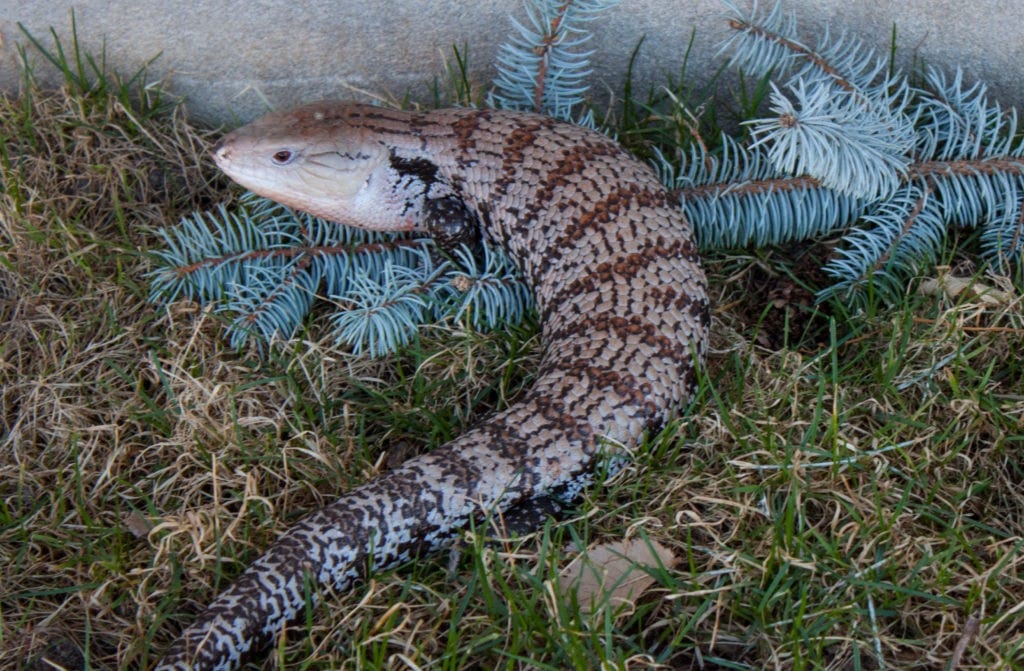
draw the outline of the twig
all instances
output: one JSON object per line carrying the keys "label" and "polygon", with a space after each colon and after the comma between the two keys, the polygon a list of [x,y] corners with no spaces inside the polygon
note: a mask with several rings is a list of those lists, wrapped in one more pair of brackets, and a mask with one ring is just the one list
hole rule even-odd
{"label": "twig", "polygon": [[965,623],[963,631],[946,666],[946,671],[955,671],[959,668],[960,662],[969,645],[973,642],[979,631],[980,625],[980,620],[976,614],[972,614]]}

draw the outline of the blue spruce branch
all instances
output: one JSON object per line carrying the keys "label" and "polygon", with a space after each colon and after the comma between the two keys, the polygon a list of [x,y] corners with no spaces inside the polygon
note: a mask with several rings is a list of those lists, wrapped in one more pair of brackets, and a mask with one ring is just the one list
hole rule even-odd
{"label": "blue spruce branch", "polygon": [[[219,310],[233,316],[227,334],[233,346],[288,337],[302,325],[316,295],[324,296],[340,308],[332,320],[338,341],[357,351],[379,356],[411,341],[420,325],[431,320],[456,319],[482,330],[522,320],[533,301],[518,272],[501,251],[484,244],[478,254],[467,248],[456,250],[451,259],[438,263],[430,241],[402,238],[391,238],[297,214],[277,204],[249,196],[237,213],[222,209],[186,218],[176,229],[160,231],[167,248],[154,254],[158,268],[151,274],[151,294],[155,300],[170,301],[180,297],[219,304]],[[581,49],[591,36],[583,26],[618,0],[532,0],[526,7],[529,27],[514,21],[516,36],[502,48],[499,60],[500,75],[490,98],[491,105],[514,109],[531,109],[568,120],[583,99],[591,52]],[[578,121],[593,126],[592,117],[585,115]]]}
{"label": "blue spruce branch", "polygon": [[[918,88],[849,34],[825,35],[819,48],[800,42],[795,19],[778,3],[763,11],[756,1],[749,13],[728,2],[734,33],[722,48],[731,51],[733,66],[771,79],[770,116],[750,122],[753,141],[744,145],[724,135],[713,150],[700,141],[670,157],[655,150],[655,166],[695,228],[703,250],[779,244],[826,235],[840,235],[841,245],[824,268],[836,281],[819,294],[856,300],[870,283],[875,293],[894,300],[906,289],[906,281],[939,256],[949,226],[979,227],[983,257],[1000,273],[1021,269],[1024,249],[1024,145],[1018,133],[1016,113],[988,100],[983,84],[966,85],[959,69],[951,78],[931,68]],[[339,343],[376,356],[411,341],[420,323],[455,318],[481,330],[523,318],[531,299],[516,270],[498,249],[462,250],[442,260],[428,241],[366,232],[295,213],[279,205],[250,196],[235,212],[223,208],[185,218],[177,228],[160,231],[166,247],[154,254],[157,266],[151,275],[151,296],[164,303],[180,298],[216,303],[234,318],[227,333],[234,346],[291,336],[302,325],[317,296],[325,296],[340,308],[333,321]],[[581,49],[590,38],[586,23],[617,3],[613,0],[529,0],[526,9],[529,26],[515,22],[515,36],[499,51],[499,73],[488,103],[497,107],[537,111],[569,120],[585,98],[590,52]]]}
{"label": "blue spruce branch", "polygon": [[324,296],[342,309],[333,321],[337,340],[358,352],[381,355],[409,342],[420,324],[449,316],[456,319],[469,314],[471,325],[482,330],[496,327],[506,319],[519,320],[530,307],[531,296],[517,280],[512,289],[495,289],[495,285],[509,284],[516,273],[504,254],[483,244],[484,264],[464,265],[473,255],[467,248],[456,250],[456,262],[441,260],[429,240],[371,232],[296,213],[272,202],[249,196],[235,213],[223,208],[186,218],[177,228],[161,231],[167,248],[153,253],[158,266],[151,274],[151,297],[166,303],[181,297],[218,304],[218,311],[232,316],[227,335],[233,347],[290,337],[301,327],[317,296]]}
{"label": "blue spruce branch", "polygon": [[[924,88],[916,88],[857,40],[843,34],[835,38],[826,33],[819,50],[798,40],[795,20],[777,3],[763,12],[756,1],[748,14],[727,3],[734,13],[729,25],[737,31],[725,46],[733,51],[733,65],[780,78],[772,81],[771,106],[775,116],[751,122],[755,142],[741,150],[721,152],[737,182],[717,183],[712,173],[702,169],[708,157],[698,155],[685,180],[674,182],[704,244],[710,247],[780,243],[828,231],[843,231],[842,245],[825,269],[836,281],[819,295],[856,298],[870,280],[882,295],[896,296],[909,279],[939,255],[949,226],[982,227],[983,256],[1002,273],[1022,265],[1022,155],[1024,147],[1017,133],[1016,115],[987,100],[983,85],[965,86],[960,71],[949,80],[935,69],[926,74]],[[732,215],[733,231],[712,218]],[[712,197],[712,205],[687,202]],[[747,174],[741,168],[747,165],[760,166]]]}
{"label": "blue spruce branch", "polygon": [[722,136],[719,149],[713,153],[702,145],[693,145],[682,163],[684,169],[677,171],[671,163],[659,155],[661,180],[678,194],[681,206],[695,229],[702,249],[729,249],[787,243],[825,235],[850,226],[866,211],[866,201],[822,186],[820,181],[812,177],[790,175],[777,168],[763,149],[744,147],[728,136]]}
{"label": "blue spruce branch", "polygon": [[761,12],[756,1],[749,15],[727,2],[734,13],[728,24],[737,32],[724,46],[734,49],[731,65],[759,75],[771,74],[781,80],[781,85],[773,80],[771,97],[773,117],[750,122],[759,143],[767,144],[771,160],[788,174],[806,174],[819,178],[824,186],[872,200],[892,194],[911,159],[908,155],[915,141],[914,118],[907,108],[910,94],[909,84],[901,75],[884,75],[888,64],[873,54],[863,43],[844,33],[833,40],[827,31],[820,52],[798,41],[796,20],[785,16],[780,1],[769,12]]}
{"label": "blue spruce branch", "polygon": [[617,4],[619,0],[533,0],[525,5],[529,26],[512,19],[517,35],[500,48],[497,57],[499,72],[488,100],[489,105],[496,108],[540,112],[565,120],[571,120],[576,107],[582,102],[589,87],[584,83],[590,73],[589,64],[593,51],[581,50],[593,35],[585,29],[585,24]]}
{"label": "blue spruce branch", "polygon": [[452,291],[460,294],[459,300],[453,303],[455,319],[468,318],[471,325],[480,330],[486,330],[502,323],[517,324],[525,317],[527,310],[532,304],[532,296],[516,269],[504,254],[498,253],[491,247],[485,245],[481,259],[465,248],[457,250],[456,254],[462,269],[454,271],[449,286]]}
{"label": "blue spruce branch", "polygon": [[408,343],[415,333],[418,326],[427,320],[429,306],[426,296],[437,275],[413,267],[397,265],[386,259],[380,273],[371,273],[364,270],[355,273],[351,280],[354,291],[343,296],[335,295],[331,298],[345,306],[333,316],[336,332],[346,334],[344,339],[356,354],[365,352],[371,356],[380,356]]}

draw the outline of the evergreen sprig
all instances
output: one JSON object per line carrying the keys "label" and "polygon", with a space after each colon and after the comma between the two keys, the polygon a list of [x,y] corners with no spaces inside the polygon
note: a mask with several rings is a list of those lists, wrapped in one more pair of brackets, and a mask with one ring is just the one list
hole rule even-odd
{"label": "evergreen sprig", "polygon": [[701,144],[692,145],[687,155],[674,162],[659,154],[657,164],[662,181],[679,194],[682,209],[694,227],[701,249],[728,249],[779,244],[822,236],[850,226],[865,212],[866,201],[822,186],[816,178],[803,176],[795,177],[777,167],[762,148],[747,148],[728,136],[722,136],[720,147],[713,153]]}
{"label": "evergreen sprig", "polygon": [[[1003,273],[1020,266],[1024,248],[1024,164],[1015,111],[1006,112],[986,98],[984,85],[965,86],[960,70],[950,79],[934,68],[926,72],[923,86],[915,87],[857,40],[843,34],[833,39],[827,32],[819,50],[799,42],[795,20],[784,13],[780,2],[763,12],[756,1],[748,14],[727,2],[734,13],[728,24],[737,31],[725,46],[733,50],[732,63],[742,68],[779,77],[782,84],[773,80],[772,107],[775,116],[751,122],[756,141],[746,149],[723,153],[723,160],[739,182],[715,182],[716,175],[702,168],[709,158],[698,153],[685,182],[675,182],[705,245],[774,244],[821,232],[844,231],[843,244],[824,270],[836,279],[820,296],[840,295],[855,299],[870,281],[876,292],[894,299],[904,291],[908,280],[939,255],[949,226],[980,227],[984,257]],[[752,216],[729,219],[738,231],[729,234],[707,217],[738,213]],[[713,205],[686,205],[690,197],[699,200],[709,196],[717,200]],[[745,175],[742,165],[762,166],[765,159],[772,167]],[[775,214],[809,219],[774,220]],[[736,204],[737,198],[753,198],[757,203]]]}
{"label": "evergreen sprig", "polygon": [[[750,122],[753,141],[745,145],[725,136],[714,150],[700,142],[672,157],[656,152],[656,166],[665,184],[675,190],[704,250],[771,245],[829,234],[841,236],[841,245],[824,268],[836,281],[820,295],[856,299],[870,283],[875,293],[895,299],[906,289],[906,281],[937,257],[950,226],[979,227],[983,256],[1001,273],[1021,268],[1024,245],[1024,146],[1018,133],[1016,113],[988,100],[983,84],[967,85],[959,69],[951,78],[931,68],[916,87],[860,41],[845,33],[824,35],[818,47],[800,42],[795,19],[778,2],[764,10],[756,1],[748,13],[727,1],[733,34],[724,45],[734,67],[770,79],[770,116]],[[443,259],[427,240],[381,234],[333,224],[252,196],[235,211],[223,208],[185,218],[177,228],[160,231],[167,247],[154,254],[158,268],[150,275],[153,299],[167,302],[183,297],[216,304],[233,318],[227,333],[233,345],[289,337],[301,326],[319,295],[339,307],[333,319],[338,341],[359,352],[380,355],[410,341],[421,323],[444,318],[462,319],[480,330],[521,319],[532,299],[516,270],[499,249],[461,249]],[[571,120],[585,97],[591,51],[581,50],[591,37],[585,25],[615,4],[616,0],[528,0],[526,25],[514,21],[515,35],[499,52],[499,73],[488,101],[494,107],[536,111]],[[593,125],[592,116],[576,121]]]}
{"label": "evergreen sprig", "polygon": [[216,310],[232,316],[227,334],[232,345],[240,348],[256,336],[257,343],[290,337],[301,327],[319,294],[339,307],[333,319],[337,341],[355,351],[379,356],[409,342],[421,324],[449,316],[467,319],[473,327],[486,331],[508,320],[518,321],[529,308],[532,297],[515,275],[515,269],[502,251],[482,244],[483,263],[476,261],[471,250],[462,247],[450,258],[441,257],[429,239],[390,235],[337,224],[292,210],[250,194],[234,212],[222,207],[214,212],[192,214],[176,228],[159,231],[167,247],[154,253],[158,267],[151,273],[151,297],[162,302],[185,298],[218,305]]}
{"label": "evergreen sprig", "polygon": [[590,73],[589,64],[593,50],[581,49],[593,36],[586,28],[587,23],[617,4],[619,0],[534,0],[524,4],[529,26],[512,19],[516,35],[499,49],[497,61],[499,73],[487,102],[494,108],[540,112],[564,120],[572,120],[577,107],[582,103],[589,86],[584,82]]}
{"label": "evergreen sprig", "polygon": [[[332,318],[338,342],[369,355],[381,355],[409,342],[422,324],[447,318],[461,320],[480,331],[520,321],[532,306],[532,296],[513,265],[502,251],[484,243],[477,251],[463,247],[442,260],[429,240],[373,233],[317,219],[250,195],[236,212],[223,208],[185,218],[178,227],[159,232],[167,247],[153,254],[158,268],[151,274],[151,296],[165,303],[182,297],[216,304],[218,311],[231,315],[228,337],[234,347],[290,337],[303,324],[318,295],[326,298],[339,308]],[[591,52],[581,48],[591,37],[583,26],[618,0],[532,0],[526,6],[529,27],[514,21],[516,36],[500,50],[499,75],[489,101],[492,106],[537,111],[569,120],[583,99]],[[593,126],[592,117],[584,113],[576,122]]]}

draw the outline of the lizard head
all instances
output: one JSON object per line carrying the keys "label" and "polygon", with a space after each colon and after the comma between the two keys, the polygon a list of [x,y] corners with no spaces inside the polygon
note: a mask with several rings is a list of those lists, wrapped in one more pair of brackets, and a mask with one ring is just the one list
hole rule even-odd
{"label": "lizard head", "polygon": [[340,223],[380,230],[410,230],[414,225],[405,212],[395,208],[387,147],[357,122],[368,107],[335,102],[320,102],[281,112],[272,112],[222,137],[213,150],[214,159],[220,169],[232,179],[255,193],[300,210]]}

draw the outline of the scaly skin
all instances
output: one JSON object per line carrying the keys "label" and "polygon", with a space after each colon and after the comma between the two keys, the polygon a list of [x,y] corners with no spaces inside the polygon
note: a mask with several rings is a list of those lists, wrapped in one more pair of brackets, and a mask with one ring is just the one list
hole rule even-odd
{"label": "scaly skin", "polygon": [[311,515],[286,533],[193,623],[167,653],[158,670],[231,669],[262,647],[305,607],[304,575],[340,591],[363,577],[366,565],[383,571],[421,552],[441,547],[470,522],[548,492],[580,483],[601,454],[635,446],[645,431],[662,425],[688,399],[696,384],[695,368],[704,353],[709,310],[704,278],[689,225],[651,170],[603,135],[537,115],[487,110],[451,110],[411,113],[340,103],[316,103],[289,112],[273,113],[224,137],[216,151],[217,164],[233,179],[262,195],[340,222],[380,229],[407,230],[420,227],[437,202],[459,202],[488,239],[503,246],[520,267],[537,299],[545,351],[535,385],[517,403],[449,443],[363,485]]}

